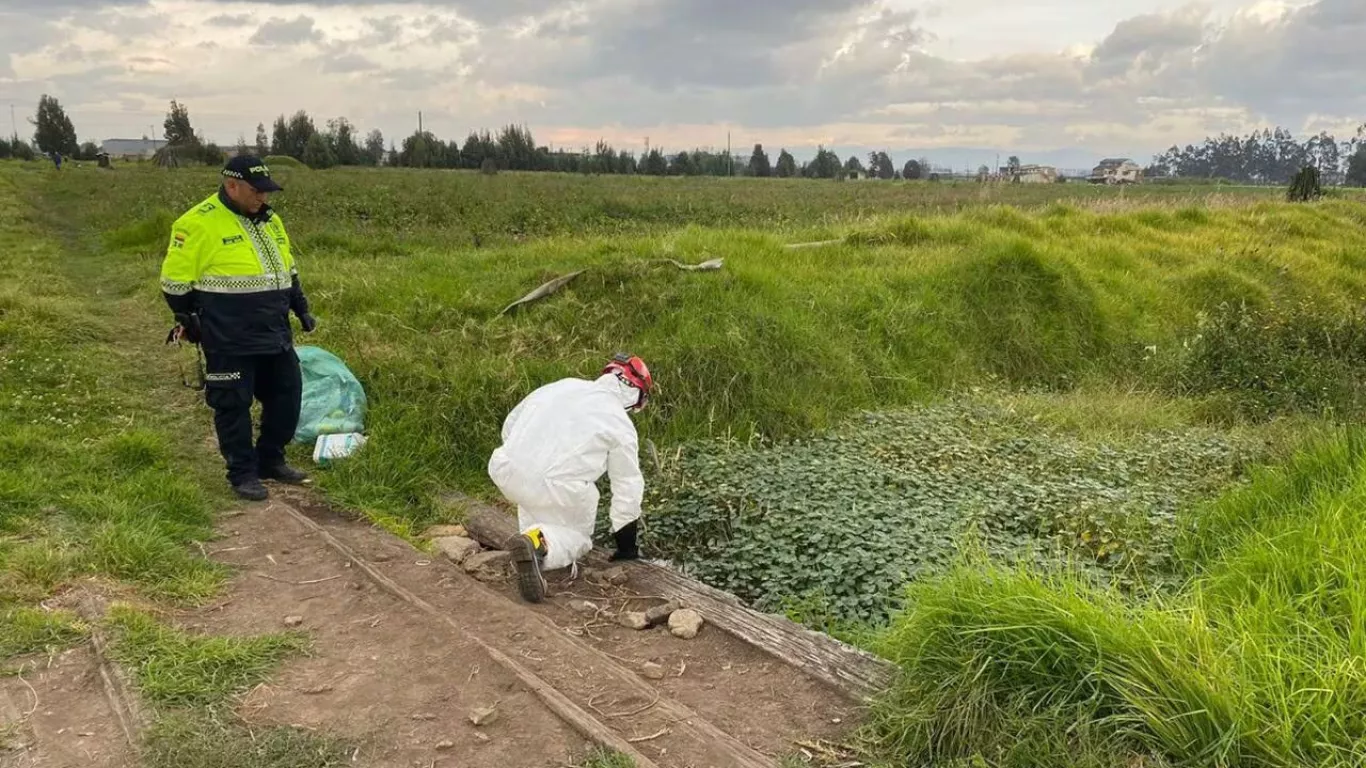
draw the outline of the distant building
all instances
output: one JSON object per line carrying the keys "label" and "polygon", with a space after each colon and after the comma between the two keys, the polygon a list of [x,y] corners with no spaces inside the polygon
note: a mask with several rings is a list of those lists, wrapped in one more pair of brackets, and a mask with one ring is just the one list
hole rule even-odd
{"label": "distant building", "polygon": [[101,151],[109,155],[112,159],[131,160],[143,160],[152,159],[158,150],[166,145],[166,141],[158,139],[108,139],[101,144]]}
{"label": "distant building", "polygon": [[1056,183],[1058,179],[1058,170],[1052,166],[1038,165],[1022,165],[1015,176],[1020,183]]}
{"label": "distant building", "polygon": [[1123,184],[1138,183],[1142,177],[1142,167],[1128,158],[1112,158],[1103,160],[1093,170],[1089,179],[1091,183],[1100,184]]}

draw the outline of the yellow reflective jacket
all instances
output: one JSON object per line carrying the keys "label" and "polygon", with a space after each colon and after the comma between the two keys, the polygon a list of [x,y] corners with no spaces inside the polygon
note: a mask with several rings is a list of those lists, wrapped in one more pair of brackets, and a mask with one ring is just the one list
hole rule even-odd
{"label": "yellow reflective jacket", "polygon": [[289,239],[279,215],[267,206],[251,217],[240,213],[221,189],[175,220],[161,272],[161,287],[166,301],[176,315],[197,315],[205,351],[239,355],[276,353],[293,348],[289,311],[301,316],[309,312],[307,299],[302,291]]}

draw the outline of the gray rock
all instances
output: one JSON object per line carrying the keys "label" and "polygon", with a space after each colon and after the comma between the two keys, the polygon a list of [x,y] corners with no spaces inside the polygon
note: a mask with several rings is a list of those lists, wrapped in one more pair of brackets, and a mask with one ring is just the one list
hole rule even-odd
{"label": "gray rock", "polygon": [[646,662],[641,665],[640,672],[643,677],[653,680],[660,680],[664,678],[665,674],[664,668],[661,664],[654,662]]}
{"label": "gray rock", "polygon": [[641,630],[648,629],[650,625],[646,617],[646,614],[642,612],[626,612],[618,615],[617,620],[620,625],[627,628],[635,630]]}
{"label": "gray rock", "polygon": [[511,556],[509,552],[498,550],[490,550],[476,553],[468,556],[461,564],[465,571],[481,581],[499,581],[507,576],[511,561]]}
{"label": "gray rock", "polygon": [[498,712],[495,707],[481,707],[472,711],[469,716],[470,721],[477,727],[481,727],[492,722],[497,718]]}
{"label": "gray rock", "polygon": [[650,626],[655,626],[667,621],[670,616],[681,607],[677,601],[669,601],[661,605],[649,609],[644,613],[647,621]]}
{"label": "gray rock", "polygon": [[284,618],[283,622],[286,627],[297,627],[303,624],[304,620],[302,616],[292,615]]}
{"label": "gray rock", "polygon": [[435,539],[433,543],[438,550],[454,563],[461,564],[471,555],[478,553],[481,549],[478,543],[470,539],[458,536],[447,536]]}
{"label": "gray rock", "polygon": [[695,611],[690,609],[682,609],[672,613],[668,620],[669,629],[674,636],[683,639],[691,639],[697,636],[704,623],[703,617]]}

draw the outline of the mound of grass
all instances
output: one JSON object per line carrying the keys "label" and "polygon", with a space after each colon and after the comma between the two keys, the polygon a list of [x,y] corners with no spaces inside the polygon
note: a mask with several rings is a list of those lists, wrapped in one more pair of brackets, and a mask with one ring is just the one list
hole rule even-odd
{"label": "mound of grass", "polygon": [[192,636],[160,623],[152,615],[122,606],[111,610],[109,620],[115,634],[111,652],[115,659],[132,671],[140,692],[145,699],[159,705],[175,707],[207,706],[247,690],[264,679],[285,658],[306,650],[309,645],[306,635],[290,633],[243,638],[212,636]]}
{"label": "mound of grass", "polygon": [[309,168],[303,162],[291,156],[283,155],[269,155],[262,159],[273,170],[277,168],[304,169]]}
{"label": "mound of grass", "polygon": [[1358,433],[1309,448],[1283,471],[1264,473],[1228,500],[1201,537],[1241,529],[1179,597],[1134,603],[1064,573],[1047,575],[978,564],[911,586],[906,610],[877,646],[905,672],[894,691],[875,709],[876,730],[895,758],[912,764],[943,759],[981,758],[1000,766],[1120,765],[1150,754],[1175,766],[1236,765],[1358,765],[1364,756],[1359,736],[1366,731],[1366,672],[1357,661],[1366,638],[1366,604],[1359,598],[1366,583],[1366,459]]}

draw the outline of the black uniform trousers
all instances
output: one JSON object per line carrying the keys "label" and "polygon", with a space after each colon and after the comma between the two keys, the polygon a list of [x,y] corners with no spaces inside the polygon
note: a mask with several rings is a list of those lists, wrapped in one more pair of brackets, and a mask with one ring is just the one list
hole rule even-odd
{"label": "black uniform trousers", "polygon": [[[220,450],[227,464],[227,478],[233,486],[249,479],[257,479],[261,470],[275,467],[285,462],[285,447],[294,436],[300,415],[302,385],[299,358],[292,348],[283,352],[263,355],[233,355],[205,352],[206,401],[214,413],[214,422]],[[253,447],[253,427],[251,414],[254,399],[262,405],[259,438]]]}

